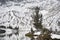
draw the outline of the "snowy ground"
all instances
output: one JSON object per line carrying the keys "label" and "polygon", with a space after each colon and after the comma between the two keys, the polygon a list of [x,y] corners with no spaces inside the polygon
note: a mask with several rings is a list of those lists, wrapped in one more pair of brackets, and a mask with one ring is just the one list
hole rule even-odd
{"label": "snowy ground", "polygon": [[[33,12],[34,14],[34,9],[36,6],[40,7],[40,9],[39,13],[43,14],[43,26],[50,30],[51,27],[54,32],[56,28],[58,32],[59,30],[60,32],[60,26],[58,26],[58,21],[60,21],[60,17],[59,19],[60,15],[60,11],[59,13],[60,9],[60,1],[58,0],[24,0],[20,2],[16,2],[12,1],[14,2],[11,1],[7,2],[7,3],[2,5],[1,7],[0,5],[0,25],[5,25],[7,28],[10,24],[13,28],[18,27],[19,27],[19,36],[14,35],[13,33],[13,36],[9,38],[8,36],[4,37],[6,40],[17,40],[17,36],[18,38],[20,40],[28,40],[31,38],[25,37],[25,35],[28,31],[29,32],[31,27],[33,27],[32,23],[32,19],[31,16]],[[51,23],[51,24],[50,25],[50,23]],[[57,36],[56,35],[56,37],[57,37]],[[53,36],[53,38],[54,38],[54,37]]]}

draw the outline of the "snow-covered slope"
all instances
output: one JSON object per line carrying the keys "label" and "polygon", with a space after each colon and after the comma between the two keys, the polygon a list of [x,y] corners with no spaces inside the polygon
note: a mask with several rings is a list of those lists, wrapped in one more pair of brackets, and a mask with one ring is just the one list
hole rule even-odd
{"label": "snow-covered slope", "polygon": [[[6,2],[6,4],[2,4],[0,3],[0,25],[4,25],[8,27],[10,25],[14,28],[14,27],[19,27],[19,38],[20,38],[20,40],[28,40],[27,38],[25,38],[25,36],[23,35],[23,32],[24,34],[27,33],[30,30],[31,27],[33,27],[33,25],[32,25],[32,17],[31,17],[32,13],[34,13],[34,9],[37,5],[40,9],[39,13],[43,14],[43,23],[42,23],[44,27],[46,27],[47,29],[51,29],[52,28],[53,31],[56,31],[55,29],[57,29],[57,31],[60,31],[60,26],[58,25],[58,21],[60,21],[60,18],[59,17],[60,17],[60,12],[59,11],[60,11],[60,1],[59,0],[23,0],[23,1],[19,2],[18,1],[8,1],[8,2]],[[60,34],[58,33],[58,34]],[[22,37],[24,37],[22,38]],[[22,36],[23,35],[23,36]],[[23,38],[24,38],[24,39]]]}

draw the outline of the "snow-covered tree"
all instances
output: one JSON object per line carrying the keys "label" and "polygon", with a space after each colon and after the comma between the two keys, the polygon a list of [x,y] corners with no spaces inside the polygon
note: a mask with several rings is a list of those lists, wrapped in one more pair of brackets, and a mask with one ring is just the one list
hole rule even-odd
{"label": "snow-covered tree", "polygon": [[34,23],[33,24],[36,29],[42,29],[43,25],[42,27],[42,14],[39,15],[39,10],[40,10],[37,6],[35,9],[35,15],[33,15],[33,19]]}

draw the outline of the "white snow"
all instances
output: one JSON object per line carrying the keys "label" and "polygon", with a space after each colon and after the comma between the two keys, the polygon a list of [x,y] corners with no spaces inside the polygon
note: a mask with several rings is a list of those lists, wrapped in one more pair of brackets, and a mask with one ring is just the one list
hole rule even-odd
{"label": "white snow", "polygon": [[60,35],[55,34],[51,34],[52,39],[56,38],[59,39],[60,39]]}
{"label": "white snow", "polygon": [[12,33],[12,29],[6,29],[6,34],[11,34]]}
{"label": "white snow", "polygon": [[[23,0],[22,2],[16,3],[16,2],[12,2],[10,1],[10,2],[7,2],[7,4],[5,5],[0,6],[0,15],[1,17],[0,17],[0,25],[2,25],[2,24],[5,25],[5,26],[12,25],[13,28],[17,27],[18,26],[19,27],[19,31],[24,30],[22,32],[20,32],[19,38],[21,38],[20,35],[23,35],[22,37],[24,37],[25,35],[23,35],[23,33],[25,34],[25,33],[27,33],[27,30],[29,32],[31,27],[32,27],[34,30],[37,30],[33,28],[33,25],[32,25],[32,18],[31,18],[32,13],[34,13],[34,9],[37,6],[41,8],[40,10],[39,13],[42,13],[43,14],[43,26],[46,27],[47,29],[50,29],[51,26],[53,31],[55,31],[55,28],[57,28],[58,31],[60,31],[60,28],[59,28],[60,26],[58,26],[56,22],[57,22],[57,20],[59,19],[60,16],[60,12],[59,12],[60,11],[60,2],[56,0]],[[53,34],[52,38],[57,38],[57,37],[60,36],[60,35],[56,36]],[[15,4],[20,4],[20,6],[17,6]],[[39,32],[34,34],[41,34]],[[51,23],[51,25],[49,25]],[[22,40],[24,40],[23,38]],[[11,14],[9,15],[9,14]],[[11,38],[11,39],[13,39]],[[34,7],[34,8],[33,7]],[[32,9],[33,8],[33,9]],[[53,20],[53,21],[52,21]]]}
{"label": "white snow", "polygon": [[34,35],[40,35],[42,33],[40,32],[35,32]]}

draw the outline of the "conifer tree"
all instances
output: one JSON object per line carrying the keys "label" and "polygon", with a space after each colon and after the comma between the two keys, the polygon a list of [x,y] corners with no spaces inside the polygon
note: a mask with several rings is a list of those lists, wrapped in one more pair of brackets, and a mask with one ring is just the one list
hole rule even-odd
{"label": "conifer tree", "polygon": [[[42,33],[38,36],[38,35],[35,35],[39,37],[37,37],[37,40],[42,40],[49,39],[50,40],[51,39],[50,34],[51,33],[48,29],[44,28],[43,29],[42,20],[42,16],[43,18],[42,14],[39,14],[39,10],[40,10],[37,6],[35,9],[35,13],[32,18],[33,18],[34,24],[33,22],[34,27],[38,30],[36,31],[40,30],[41,32]],[[35,37],[33,29],[31,27],[31,32],[30,32],[25,35],[31,38],[31,40],[34,40],[34,36],[33,38],[34,35]],[[42,37],[42,35],[43,35],[43,36]]]}
{"label": "conifer tree", "polygon": [[39,10],[40,10],[37,6],[35,9],[35,15],[32,16],[34,16],[33,19],[34,23],[33,24],[36,29],[42,29],[43,25],[42,27],[42,14],[39,15]]}
{"label": "conifer tree", "polygon": [[[43,29],[42,20],[42,16],[43,18],[42,14],[39,14],[39,10],[40,10],[37,6],[35,9],[35,14],[33,18],[34,20],[33,19],[34,23],[33,22],[34,26],[37,30],[40,29],[42,33],[43,34],[39,36],[41,36],[41,38],[40,37],[37,39],[41,39],[42,40],[42,39],[45,40],[45,38],[50,40],[51,39],[50,34],[51,32],[47,29],[44,27]],[[42,35],[43,35],[43,36],[42,37]]]}

